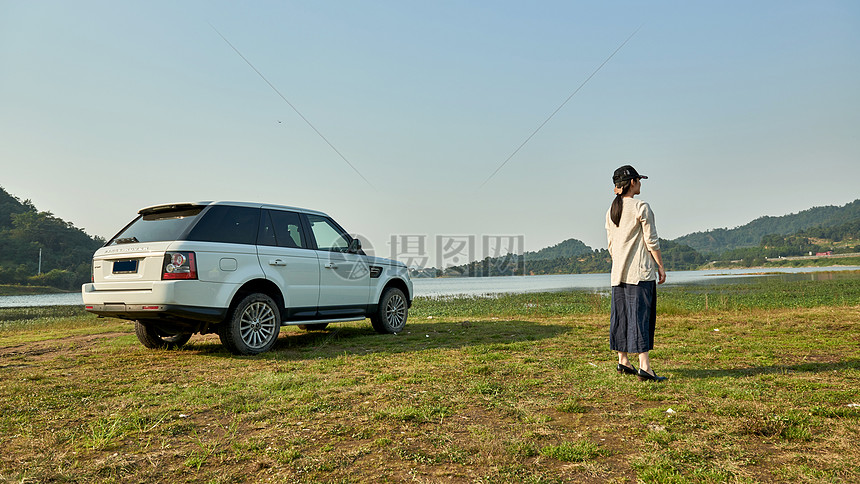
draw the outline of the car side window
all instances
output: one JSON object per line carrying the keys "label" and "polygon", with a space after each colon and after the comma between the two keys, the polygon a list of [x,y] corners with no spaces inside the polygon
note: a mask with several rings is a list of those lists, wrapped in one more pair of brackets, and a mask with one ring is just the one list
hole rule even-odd
{"label": "car side window", "polygon": [[275,210],[271,210],[270,213],[278,246],[292,248],[305,248],[302,237],[301,223],[299,215],[294,212]]}
{"label": "car side window", "polygon": [[277,241],[273,224],[268,210],[261,210],[261,218],[258,237],[257,240],[257,245],[268,246],[277,246]]}
{"label": "car side window", "polygon": [[317,215],[309,214],[307,217],[310,224],[312,232],[319,250],[327,250],[332,251],[345,252],[349,246],[350,239],[341,230],[334,222],[327,218]]}
{"label": "car side window", "polygon": [[214,205],[209,208],[188,235],[186,240],[254,245],[257,239],[260,219],[259,208],[240,207],[225,205]]}

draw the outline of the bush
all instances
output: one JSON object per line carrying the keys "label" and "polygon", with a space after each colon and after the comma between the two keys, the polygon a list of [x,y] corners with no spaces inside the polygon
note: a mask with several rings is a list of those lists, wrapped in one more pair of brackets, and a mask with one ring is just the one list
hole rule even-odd
{"label": "bush", "polygon": [[74,289],[78,284],[78,276],[74,273],[66,270],[54,269],[49,272],[27,278],[30,285],[50,286],[65,289]]}

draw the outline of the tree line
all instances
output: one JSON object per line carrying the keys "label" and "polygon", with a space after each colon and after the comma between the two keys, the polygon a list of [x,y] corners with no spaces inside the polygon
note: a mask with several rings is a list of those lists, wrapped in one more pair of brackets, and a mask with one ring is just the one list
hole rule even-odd
{"label": "tree line", "polygon": [[[764,265],[769,259],[831,252],[835,255],[860,252],[860,217],[835,226],[827,227],[814,227],[789,235],[767,234],[759,238],[756,246],[730,249],[712,253],[703,253],[686,244],[679,242],[683,238],[672,240],[660,239],[661,252],[666,269],[671,271],[694,270],[715,266],[739,266],[748,267]],[[588,273],[602,273],[611,271],[611,258],[607,249],[593,249],[578,240],[571,239],[551,248],[557,250],[549,251],[528,252],[519,256],[510,254],[502,258],[488,258],[463,265],[446,268],[440,275],[452,277],[470,276],[477,277],[516,275],[534,275]],[[562,246],[568,250],[574,249],[575,255],[545,258],[540,255],[555,255]]]}
{"label": "tree line", "polygon": [[860,249],[860,218],[836,226],[828,227],[814,227],[789,235],[769,234],[762,237],[758,246],[754,247],[739,248],[726,251],[713,259],[719,265],[727,265],[732,264],[744,266],[757,266],[762,265],[769,259],[812,255],[829,252],[834,255],[850,253],[857,253]]}
{"label": "tree line", "polygon": [[[49,212],[37,210],[30,200],[21,201],[0,187],[0,260],[0,284],[42,285],[70,290],[79,289],[81,284],[91,281],[91,261],[93,253],[105,243],[104,239],[90,236],[72,224],[64,221]],[[41,249],[41,274],[39,264]]]}
{"label": "tree line", "polygon": [[[799,213],[776,217],[766,216],[758,218],[742,226],[732,229],[720,228],[702,232],[696,232],[674,239],[677,243],[686,244],[702,254],[722,254],[733,249],[759,246],[763,238],[768,235],[779,235],[788,236],[807,230],[840,226],[860,220],[860,198],[843,206],[832,206],[814,207]],[[824,235],[823,239],[833,239]]]}
{"label": "tree line", "polygon": [[[667,270],[691,270],[716,265],[760,266],[769,258],[796,256],[828,251],[836,254],[860,251],[860,199],[841,207],[820,207],[782,217],[763,217],[735,230],[719,229],[703,233],[695,233],[672,240],[660,240],[663,259]],[[91,255],[106,242],[103,238],[88,235],[84,231],[46,211],[40,211],[28,200],[21,201],[0,187],[0,284],[41,285],[73,290],[91,279]],[[510,254],[435,271],[439,276],[493,276],[586,273],[603,273],[611,271],[611,259],[606,249],[593,249],[577,239],[568,239],[554,246],[520,255]],[[41,248],[42,254],[41,275],[39,271],[39,252]],[[779,230],[758,234],[767,228]],[[801,228],[785,233],[791,227]]]}
{"label": "tree line", "polygon": [[[593,249],[577,240],[577,244],[567,244],[574,247],[580,244],[585,247],[585,251],[578,250],[576,255],[551,258],[542,258],[531,252],[521,255],[510,254],[503,257],[485,259],[458,266],[449,267],[442,271],[442,276],[455,277],[479,277],[517,275],[535,275],[593,273],[605,273],[611,271],[611,257],[607,249]],[[689,270],[697,268],[707,262],[706,258],[688,246],[671,241],[660,239],[662,256],[667,270]]]}

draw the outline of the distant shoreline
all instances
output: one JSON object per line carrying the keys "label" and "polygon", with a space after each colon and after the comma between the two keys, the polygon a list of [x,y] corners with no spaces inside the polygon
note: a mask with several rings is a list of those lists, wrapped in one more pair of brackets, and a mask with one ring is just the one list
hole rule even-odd
{"label": "distant shoreline", "polygon": [[77,291],[68,291],[49,286],[10,285],[0,285],[0,296],[24,296],[31,295],[56,294],[76,292]]}
{"label": "distant shoreline", "polygon": [[[844,258],[839,255],[827,256],[819,256],[775,259],[767,261],[765,265],[743,266],[740,262],[733,264],[728,262],[723,265],[706,264],[693,269],[688,269],[684,271],[715,271],[732,269],[737,270],[747,269],[752,270],[762,270],[778,268],[798,269],[805,268],[822,268],[820,269],[851,267],[860,266],[860,256],[852,255]],[[609,271],[601,271],[599,272],[588,272],[568,273],[564,272],[554,273],[532,273],[502,276],[480,276],[458,275],[447,275],[432,277],[412,276],[412,280],[423,279],[451,279],[497,277],[514,277],[554,275],[589,274],[605,274]],[[670,269],[666,270],[670,272],[677,271]]]}

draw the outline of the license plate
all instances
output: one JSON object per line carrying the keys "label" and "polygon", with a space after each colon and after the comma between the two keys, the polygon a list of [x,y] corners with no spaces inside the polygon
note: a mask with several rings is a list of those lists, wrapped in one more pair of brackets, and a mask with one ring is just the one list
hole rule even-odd
{"label": "license plate", "polygon": [[112,273],[116,274],[128,274],[137,273],[138,267],[138,260],[120,260],[115,262],[114,260]]}

